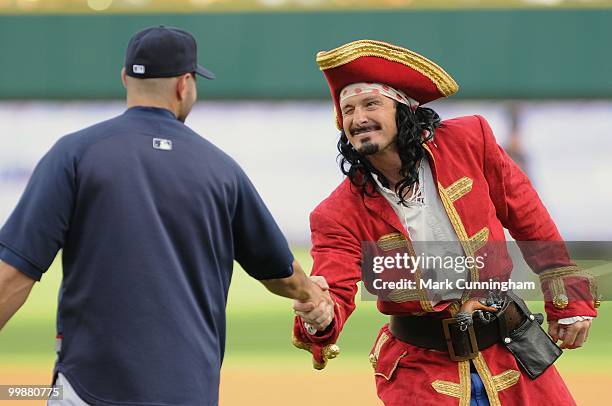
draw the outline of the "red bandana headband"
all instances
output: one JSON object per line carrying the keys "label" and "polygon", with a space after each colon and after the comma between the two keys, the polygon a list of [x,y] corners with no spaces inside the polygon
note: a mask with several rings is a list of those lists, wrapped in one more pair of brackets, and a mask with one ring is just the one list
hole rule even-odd
{"label": "red bandana headband", "polygon": [[362,82],[358,83],[354,83],[344,87],[340,94],[340,105],[344,100],[357,95],[371,93],[380,94],[397,101],[410,107],[412,111],[416,110],[419,105],[417,101],[409,97],[403,92],[386,85],[379,83]]}

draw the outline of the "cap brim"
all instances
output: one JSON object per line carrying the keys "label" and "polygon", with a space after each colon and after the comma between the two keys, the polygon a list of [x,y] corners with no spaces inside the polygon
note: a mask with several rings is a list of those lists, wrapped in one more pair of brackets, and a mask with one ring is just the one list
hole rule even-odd
{"label": "cap brim", "polygon": [[207,79],[212,80],[216,78],[216,75],[202,66],[198,64],[196,69],[195,73]]}

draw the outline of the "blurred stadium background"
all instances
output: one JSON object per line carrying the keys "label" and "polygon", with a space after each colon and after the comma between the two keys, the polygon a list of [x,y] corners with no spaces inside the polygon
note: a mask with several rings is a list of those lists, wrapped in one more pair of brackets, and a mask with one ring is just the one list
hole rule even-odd
{"label": "blurred stadium background", "polygon": [[[612,168],[612,54],[609,50],[612,33],[612,1],[516,0],[332,0],[0,0],[0,224],[9,216],[36,162],[60,136],[124,111],[119,74],[127,41],[133,32],[150,25],[165,24],[189,29],[199,41],[200,61],[219,76],[215,82],[198,81],[200,100],[186,123],[229,153],[245,168],[280,223],[301,262],[310,268],[308,214],[342,179],[335,163],[337,134],[325,82],[314,61],[315,53],[361,37],[399,43],[436,61],[458,81],[461,91],[450,99],[431,104],[443,118],[479,113],[489,120],[499,140],[525,168],[567,240],[611,241],[612,235],[612,189],[608,186]],[[312,371],[309,355],[290,346],[291,303],[268,294],[236,268],[228,305],[228,341],[221,393],[221,405],[263,404],[282,405],[378,404],[367,355],[383,319],[372,302],[360,302],[341,339],[342,354],[322,372]],[[54,316],[61,270],[58,260],[31,294],[30,300],[0,334],[0,384],[48,384],[54,359]],[[581,406],[607,404],[605,393],[612,381],[611,305],[604,302],[585,349],[566,352],[558,364]]]}

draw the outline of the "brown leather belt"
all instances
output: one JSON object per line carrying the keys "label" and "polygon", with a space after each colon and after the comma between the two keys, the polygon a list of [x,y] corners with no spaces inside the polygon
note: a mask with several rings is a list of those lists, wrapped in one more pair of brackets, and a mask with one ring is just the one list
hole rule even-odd
{"label": "brown leather belt", "polygon": [[500,323],[505,323],[505,327],[501,331],[513,331],[525,321],[526,317],[514,302],[510,302],[496,318],[487,324],[482,323],[478,317],[474,317],[474,324],[468,327],[466,331],[461,331],[454,318],[440,319],[424,316],[392,316],[389,325],[390,332],[397,338],[402,341],[419,347],[441,351],[449,353],[451,360],[460,361],[476,358],[478,352],[504,340],[500,333]]}

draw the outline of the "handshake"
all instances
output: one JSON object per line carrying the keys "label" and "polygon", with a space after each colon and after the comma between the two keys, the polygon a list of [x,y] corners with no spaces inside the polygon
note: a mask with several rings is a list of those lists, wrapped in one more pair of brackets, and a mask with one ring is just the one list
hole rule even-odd
{"label": "handshake", "polygon": [[324,331],[332,323],[334,316],[334,303],[329,293],[329,286],[323,276],[311,276],[310,280],[312,284],[310,291],[309,299],[299,300],[294,300],[293,309],[296,315],[300,317],[304,323],[305,328],[309,334],[314,335],[318,332]]}

